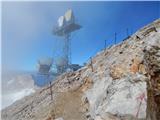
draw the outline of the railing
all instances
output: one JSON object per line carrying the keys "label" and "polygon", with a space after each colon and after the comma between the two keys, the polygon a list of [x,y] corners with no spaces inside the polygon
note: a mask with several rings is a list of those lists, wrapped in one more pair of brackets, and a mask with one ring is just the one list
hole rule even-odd
{"label": "railing", "polygon": [[127,27],[127,29],[117,32],[116,32],[106,39],[104,43],[104,46],[106,49],[107,45],[107,41],[110,40],[111,41],[110,45],[114,45],[129,38],[133,32],[132,29],[128,29]]}
{"label": "railing", "polygon": [[110,47],[112,47],[112,46],[117,44],[128,39],[133,34],[133,30],[128,28],[127,29],[117,32],[114,33],[110,36],[104,40],[104,44],[102,48],[96,51],[88,58],[84,64],[84,65],[88,64],[92,67],[91,68],[93,72],[94,70],[92,63],[92,58],[99,52]]}

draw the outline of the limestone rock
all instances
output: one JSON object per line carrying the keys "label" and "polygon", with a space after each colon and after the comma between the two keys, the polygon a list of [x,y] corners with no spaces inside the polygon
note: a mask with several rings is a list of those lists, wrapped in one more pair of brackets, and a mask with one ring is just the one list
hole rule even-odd
{"label": "limestone rock", "polygon": [[114,66],[110,68],[110,75],[113,79],[113,80],[122,78],[123,76],[126,72],[125,67],[118,65],[120,66],[116,65],[118,66]]}
{"label": "limestone rock", "polygon": [[55,120],[64,120],[61,116],[60,118],[56,118]]}

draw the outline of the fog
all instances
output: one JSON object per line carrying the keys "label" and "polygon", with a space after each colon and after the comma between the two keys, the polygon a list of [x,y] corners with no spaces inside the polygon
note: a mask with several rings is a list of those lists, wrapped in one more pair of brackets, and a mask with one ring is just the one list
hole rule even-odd
{"label": "fog", "polygon": [[11,71],[8,73],[2,74],[2,92],[1,97],[3,98],[0,98],[2,101],[2,105],[0,109],[2,109],[10,105],[15,102],[15,101],[20,99],[27,95],[29,95],[31,93],[36,92],[34,91],[38,88],[35,86],[34,87],[34,82],[30,74],[21,72],[11,72]]}
{"label": "fog", "polygon": [[31,93],[35,92],[34,82],[31,76],[32,72],[36,70],[36,66],[37,60],[43,58],[48,57],[59,56],[62,52],[59,50],[62,46],[62,41],[56,41],[52,33],[53,25],[56,24],[56,20],[59,15],[59,11],[61,15],[61,8],[57,8],[59,7],[53,3],[51,6],[49,3],[43,6],[43,3],[27,2],[3,2],[2,5],[2,79],[1,83],[2,87],[2,97],[1,95],[2,104],[1,109],[8,106],[17,100]]}
{"label": "fog", "polygon": [[[56,21],[59,15],[63,13],[67,7],[67,6],[62,9],[63,5],[59,9],[53,2],[51,6],[49,3],[43,6],[41,5],[44,3],[26,2],[3,2],[2,5],[2,67],[3,71],[12,70],[31,70],[35,69],[34,66],[37,60],[42,57],[53,56],[53,52],[60,48],[56,48],[61,46],[61,41],[56,41],[52,33],[53,26],[56,24]],[[61,51],[56,51],[59,52]]]}
{"label": "fog", "polygon": [[[32,79],[25,73],[36,71],[37,60],[41,58],[49,57],[53,57],[55,62],[60,59],[57,58],[62,56],[63,42],[61,38],[54,36],[52,32],[53,28],[57,23],[57,19],[67,11],[70,7],[75,13],[76,19],[82,27],[76,34],[72,35],[72,42],[71,46],[72,54],[72,63],[78,63],[82,65],[84,61],[85,62],[92,56],[104,48],[104,41],[107,40],[107,46],[112,45],[114,41],[108,36],[114,35],[118,31],[126,30],[126,28],[131,27],[134,32],[143,26],[153,21],[159,17],[159,5],[155,3],[148,2],[144,4],[143,2],[2,2],[2,44],[1,42],[2,50],[2,60],[2,93],[3,107],[7,106],[17,99],[34,92],[34,84]],[[117,35],[117,40],[119,37]],[[13,75],[12,73],[17,73]],[[25,83],[27,85],[25,88]]]}

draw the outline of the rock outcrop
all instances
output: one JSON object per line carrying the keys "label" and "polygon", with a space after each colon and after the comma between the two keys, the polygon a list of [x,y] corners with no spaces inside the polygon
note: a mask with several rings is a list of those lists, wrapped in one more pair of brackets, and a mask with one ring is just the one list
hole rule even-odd
{"label": "rock outcrop", "polygon": [[157,20],[152,23],[141,29],[131,36],[126,40],[116,45],[110,47],[101,51],[95,56],[83,67],[75,72],[65,73],[57,78],[57,80],[53,82],[52,86],[53,96],[53,100],[51,100],[50,90],[49,87],[45,87],[31,95],[24,98],[16,102],[2,111],[2,118],[5,120],[74,120],[146,120],[159,120],[160,112],[160,43],[160,20]]}

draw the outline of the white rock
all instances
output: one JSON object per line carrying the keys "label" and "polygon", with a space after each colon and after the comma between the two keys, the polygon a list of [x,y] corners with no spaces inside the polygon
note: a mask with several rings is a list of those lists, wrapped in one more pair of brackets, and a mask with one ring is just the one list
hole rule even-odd
{"label": "white rock", "polygon": [[60,118],[56,118],[55,120],[64,120],[61,116]]}

